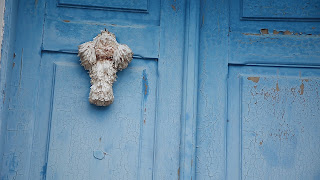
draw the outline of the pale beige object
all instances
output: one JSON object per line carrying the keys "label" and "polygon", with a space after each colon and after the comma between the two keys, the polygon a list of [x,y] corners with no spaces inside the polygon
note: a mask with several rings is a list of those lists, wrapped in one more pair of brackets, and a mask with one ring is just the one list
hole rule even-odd
{"label": "pale beige object", "polygon": [[125,69],[131,61],[133,54],[131,49],[127,45],[123,44],[119,44],[116,40],[115,35],[107,30],[105,30],[96,36],[93,40],[80,45],[79,44],[78,51],[78,55],[80,58],[81,64],[89,73],[91,80],[91,87],[89,97],[89,102],[98,106],[107,106],[113,103],[114,99],[113,90],[112,86],[114,81],[116,81],[116,75],[117,71]]}

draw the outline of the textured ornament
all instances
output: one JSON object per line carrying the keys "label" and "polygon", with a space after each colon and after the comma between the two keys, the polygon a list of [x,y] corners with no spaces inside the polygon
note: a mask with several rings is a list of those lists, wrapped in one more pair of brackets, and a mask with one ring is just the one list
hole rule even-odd
{"label": "textured ornament", "polygon": [[123,44],[119,44],[116,40],[115,35],[107,30],[105,30],[99,34],[91,41],[85,43],[78,46],[78,55],[80,58],[81,64],[89,73],[91,80],[91,87],[89,97],[89,102],[98,106],[107,106],[114,102],[114,98],[112,86],[117,77],[116,75],[117,71],[125,69],[131,61],[133,54],[131,49],[127,45]]}

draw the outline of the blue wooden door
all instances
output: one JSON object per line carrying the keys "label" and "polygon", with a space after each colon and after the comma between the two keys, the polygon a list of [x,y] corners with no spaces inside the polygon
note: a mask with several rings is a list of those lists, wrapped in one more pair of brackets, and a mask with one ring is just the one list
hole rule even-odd
{"label": "blue wooden door", "polygon": [[195,178],[200,179],[282,179],[320,179],[320,132],[320,98],[319,94],[320,82],[320,22],[320,1],[274,1],[270,0],[262,1],[232,0],[228,2],[209,0],[201,2],[199,76],[197,135]]}
{"label": "blue wooden door", "polygon": [[[179,166],[180,121],[182,93],[182,74],[184,27],[184,2],[174,2],[154,0],[98,1],[53,0],[25,1],[24,0],[8,2],[7,6],[13,10],[11,16],[16,22],[14,44],[8,63],[10,67],[7,84],[6,96],[3,113],[3,124],[1,134],[1,154],[3,154],[1,164],[1,179],[166,179],[177,179]],[[116,35],[118,42],[129,46],[134,53],[134,59],[127,69],[117,74],[118,78],[113,87],[115,99],[114,103],[107,107],[98,107],[90,104],[88,98],[90,87],[90,77],[81,65],[77,53],[78,45],[91,40],[105,28]]]}
{"label": "blue wooden door", "polygon": [[[160,0],[126,0],[122,1],[82,0],[38,0],[34,1],[14,0],[6,4],[7,15],[1,66],[1,96],[0,111],[2,120],[0,126],[1,179],[200,179],[320,179],[320,132],[320,99],[318,91],[320,84],[320,22],[319,0],[288,1],[208,0]],[[88,74],[80,65],[76,47],[83,42],[89,41],[105,28],[116,34],[118,41],[129,46],[134,52],[134,59],[127,69],[118,73],[118,79],[114,86],[115,101],[110,107],[97,107],[88,103],[90,80]]]}

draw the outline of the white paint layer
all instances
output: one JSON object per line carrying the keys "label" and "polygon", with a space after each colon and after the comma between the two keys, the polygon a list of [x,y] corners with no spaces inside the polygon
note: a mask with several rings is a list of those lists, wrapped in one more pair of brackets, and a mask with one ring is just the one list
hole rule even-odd
{"label": "white paint layer", "polygon": [[133,54],[130,48],[126,45],[118,43],[114,34],[106,30],[101,32],[101,34],[97,35],[93,40],[80,45],[79,46],[78,56],[80,57],[81,65],[88,71],[91,78],[91,88],[89,96],[89,102],[98,106],[107,106],[111,104],[114,100],[113,91],[112,87],[113,83],[116,79],[116,74],[118,70],[122,70],[126,68],[131,61]]}
{"label": "white paint layer", "polygon": [[[5,4],[5,0],[0,0],[0,51],[2,48],[3,35],[4,21],[4,14]],[[0,52],[0,61],[1,59],[1,50]]]}

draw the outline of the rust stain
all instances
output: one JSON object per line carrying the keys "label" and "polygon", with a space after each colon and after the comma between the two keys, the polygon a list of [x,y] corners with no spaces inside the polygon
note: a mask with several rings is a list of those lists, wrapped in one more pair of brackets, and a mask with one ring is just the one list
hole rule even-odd
{"label": "rust stain", "polygon": [[176,7],[173,5],[171,5],[172,9],[175,11],[176,11]]}
{"label": "rust stain", "polygon": [[71,21],[69,20],[63,20],[63,22],[69,23]]}
{"label": "rust stain", "polygon": [[145,95],[147,95],[147,94],[148,90],[147,92],[148,88],[148,86],[145,82],[144,86],[145,84]]}
{"label": "rust stain", "polygon": [[284,30],[284,35],[292,35],[292,32],[291,32],[287,30],[285,32]]}
{"label": "rust stain", "polygon": [[316,27],[312,27],[312,29],[316,29]]}
{"label": "rust stain", "polygon": [[180,179],[180,166],[177,171],[178,176],[178,180]]}
{"label": "rust stain", "polygon": [[16,67],[15,66],[15,62],[13,62],[12,68]]}
{"label": "rust stain", "polygon": [[300,86],[300,95],[303,95],[304,93],[304,84],[303,82]]}
{"label": "rust stain", "polygon": [[260,77],[248,77],[247,79],[252,81],[253,82],[258,83],[260,79]]}
{"label": "rust stain", "polygon": [[146,124],[146,120],[144,118],[144,124]]}
{"label": "rust stain", "polygon": [[279,86],[277,81],[276,86],[276,91],[280,91]]}
{"label": "rust stain", "polygon": [[144,93],[145,97],[146,98],[147,98],[148,92],[148,80],[147,75],[145,70],[143,70],[142,86],[142,93]]}
{"label": "rust stain", "polygon": [[304,79],[301,81],[309,82],[309,79]]}
{"label": "rust stain", "polygon": [[257,85],[255,85],[254,87],[256,90],[257,86]]}
{"label": "rust stain", "polygon": [[279,34],[279,31],[275,30],[273,30],[273,34]]}
{"label": "rust stain", "polygon": [[262,29],[260,30],[261,34],[269,34],[268,29]]}
{"label": "rust stain", "polygon": [[37,6],[38,2],[38,0],[35,0],[35,6]]}
{"label": "rust stain", "polygon": [[261,140],[259,144],[262,145],[263,143],[263,139],[262,142]]}

